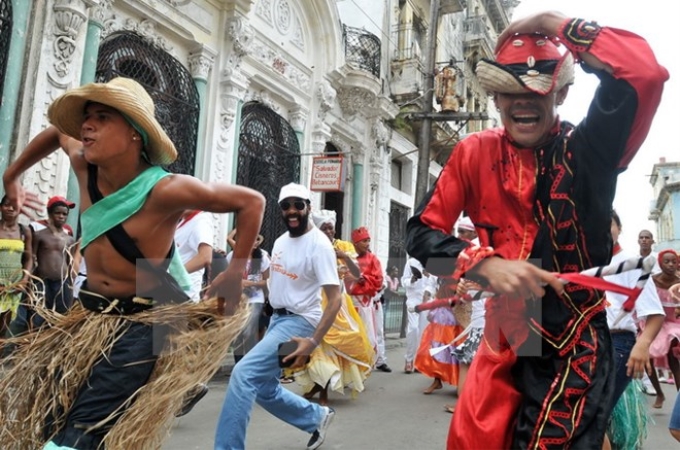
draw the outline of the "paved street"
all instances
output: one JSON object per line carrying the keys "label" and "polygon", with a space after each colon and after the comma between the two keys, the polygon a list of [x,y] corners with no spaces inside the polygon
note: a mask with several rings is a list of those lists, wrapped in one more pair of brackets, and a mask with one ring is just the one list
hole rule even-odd
{"label": "paved street", "polygon": [[[442,409],[445,403],[455,401],[453,388],[447,387],[428,396],[421,393],[431,381],[420,374],[403,374],[403,341],[392,337],[388,342],[388,361],[394,372],[390,374],[375,371],[366,383],[366,391],[353,400],[349,393],[344,396],[330,393],[330,401],[337,414],[322,448],[327,450],[338,449],[366,450],[371,449],[443,449],[451,416]],[[218,377],[210,383],[211,390],[190,414],[178,420],[163,450],[212,450],[216,421],[223,402],[226,386],[227,377]],[[268,450],[305,449],[309,435],[294,428],[271,416],[256,404],[248,431],[247,449]],[[655,424],[651,427],[644,448],[649,450],[670,449],[680,447],[670,436],[667,427],[675,395],[673,385],[663,384],[667,400],[662,410],[651,410]],[[293,383],[287,386],[296,392],[300,393],[300,387]],[[648,397],[651,405],[653,397]]]}

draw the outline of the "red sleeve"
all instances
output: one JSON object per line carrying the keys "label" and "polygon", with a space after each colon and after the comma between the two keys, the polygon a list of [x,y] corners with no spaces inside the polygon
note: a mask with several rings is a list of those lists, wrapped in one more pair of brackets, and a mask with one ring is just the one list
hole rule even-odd
{"label": "red sleeve", "polygon": [[383,283],[383,271],[379,259],[375,255],[371,253],[371,262],[367,265],[366,269],[361,272],[366,281],[364,288],[369,295],[375,295],[382,289]]}
{"label": "red sleeve", "polygon": [[587,22],[581,19],[567,19],[561,29],[559,37],[569,50],[575,53],[588,52],[613,69],[613,77],[629,84],[636,94],[637,105],[632,124],[619,165],[620,168],[625,168],[643,143],[649,131],[653,117],[660,102],[664,83],[669,77],[668,71],[660,65],[646,40],[632,32],[606,27],[602,28],[593,22]]}
{"label": "red sleeve", "polygon": [[442,171],[433,188],[425,197],[407,224],[407,253],[421,262],[424,267],[431,273],[437,276],[450,276],[455,268],[456,258],[463,249],[469,246],[468,242],[459,239],[452,235],[453,227],[464,207],[468,187],[471,183],[468,178],[472,171],[466,170],[465,175],[460,169],[465,168],[469,169],[471,163],[469,153],[479,147],[479,139],[476,135],[472,135],[457,144]]}

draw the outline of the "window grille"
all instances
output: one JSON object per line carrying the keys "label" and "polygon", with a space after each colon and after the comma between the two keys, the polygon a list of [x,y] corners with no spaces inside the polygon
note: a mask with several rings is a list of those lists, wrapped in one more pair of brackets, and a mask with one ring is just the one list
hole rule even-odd
{"label": "window grille", "polygon": [[95,82],[105,82],[119,76],[135,79],[145,88],[154,101],[156,118],[175,145],[178,152],[178,159],[167,168],[172,172],[191,175],[195,174],[196,147],[200,107],[198,91],[190,73],[179,61],[163,50],[133,32],[125,31],[111,34],[100,45],[95,78]]}
{"label": "window grille", "polygon": [[345,57],[347,64],[357,69],[369,72],[380,79],[381,47],[381,42],[379,38],[371,33],[365,30],[345,25],[343,25],[343,35],[345,47]]}
{"label": "window grille", "polygon": [[10,46],[13,22],[12,19],[12,11],[11,0],[0,0],[0,95],[2,95],[4,88],[4,83],[7,66],[8,56]]}
{"label": "window grille", "polygon": [[299,182],[300,172],[300,149],[296,133],[285,119],[269,108],[254,101],[243,106],[241,117],[237,169],[237,183],[257,190],[265,196],[267,203],[260,233],[265,237],[262,247],[271,253],[274,240],[286,231],[277,200],[281,187],[291,182]]}

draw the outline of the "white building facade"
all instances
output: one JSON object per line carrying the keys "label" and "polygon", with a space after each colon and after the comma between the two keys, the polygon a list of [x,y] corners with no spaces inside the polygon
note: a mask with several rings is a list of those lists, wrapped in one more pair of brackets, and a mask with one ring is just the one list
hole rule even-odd
{"label": "white building facade", "polygon": [[[101,0],[0,0],[0,15],[10,14],[0,33],[0,52],[4,52],[2,122],[0,149],[2,170],[30,139],[47,126],[46,111],[51,101],[68,89],[92,81],[104,82],[116,76],[134,77],[150,92],[157,106],[157,117],[178,147],[180,158],[169,170],[195,175],[204,180],[243,184],[262,191],[268,201],[262,232],[268,249],[284,228],[276,201],[280,187],[291,181],[309,185],[315,156],[342,155],[346,167],[339,192],[313,192],[312,207],[337,210],[339,237],[348,240],[353,227],[367,226],[373,238],[372,249],[386,265],[405,256],[403,248],[405,221],[413,213],[418,155],[417,123],[405,114],[422,109],[423,48],[429,25],[429,0]],[[475,86],[472,57],[488,57],[496,35],[508,20],[508,2],[475,0],[470,2],[444,1],[438,32],[437,62],[455,59],[462,72],[456,88],[466,101],[462,111],[487,111],[488,98]],[[77,191],[65,157],[57,152],[25,176],[24,186],[45,198],[59,193],[77,201]],[[485,127],[492,121],[436,124],[429,174],[433,181],[454,144],[463,134]],[[233,218],[224,215],[215,219],[216,246],[223,247]],[[483,40],[473,40],[472,24],[485,20]]]}

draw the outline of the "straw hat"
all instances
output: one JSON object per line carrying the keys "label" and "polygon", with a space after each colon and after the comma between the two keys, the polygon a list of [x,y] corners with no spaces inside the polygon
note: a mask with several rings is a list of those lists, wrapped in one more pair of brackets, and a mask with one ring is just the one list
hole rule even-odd
{"label": "straw hat", "polygon": [[506,40],[497,52],[495,61],[484,59],[477,64],[476,70],[477,76],[482,87],[491,93],[520,94],[531,92],[541,95],[545,95],[574,82],[574,59],[571,52],[567,51],[562,54],[553,40],[541,34],[531,34],[518,34]]}
{"label": "straw hat", "polygon": [[62,132],[78,140],[81,140],[81,129],[84,117],[85,105],[89,102],[100,103],[118,110],[143,130],[148,135],[148,141],[144,147],[152,164],[161,165],[168,165],[177,159],[177,151],[174,145],[154,116],[155,107],[153,101],[142,85],[132,79],[121,77],[113,79],[106,83],[90,83],[68,91],[53,101],[48,110],[48,118],[51,123]]}

